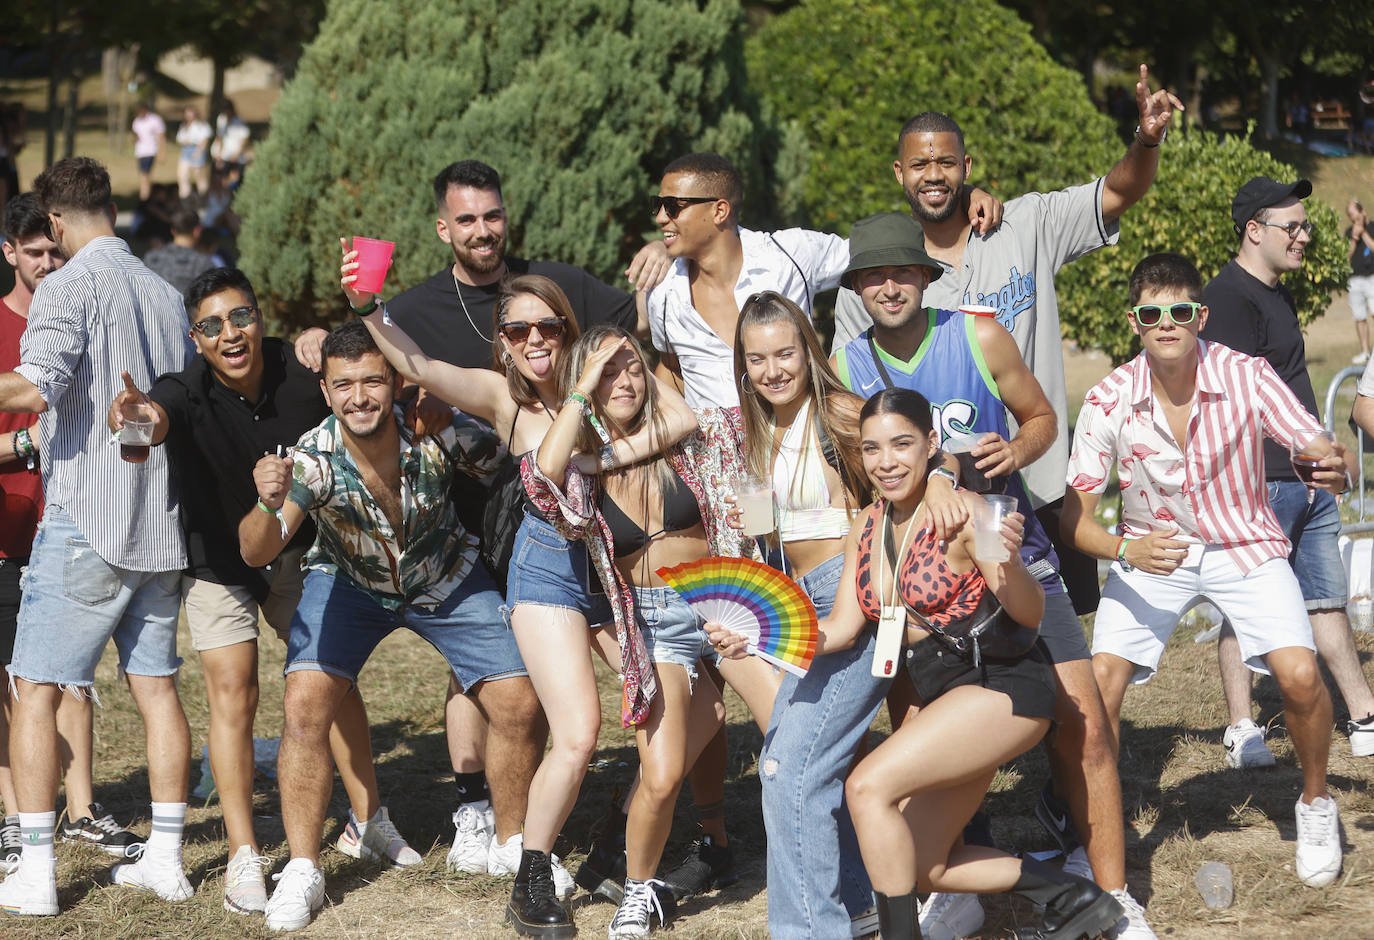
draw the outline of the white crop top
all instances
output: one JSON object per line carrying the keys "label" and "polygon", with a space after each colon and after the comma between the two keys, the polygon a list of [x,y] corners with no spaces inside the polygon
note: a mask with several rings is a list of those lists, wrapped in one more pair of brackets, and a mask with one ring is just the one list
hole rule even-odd
{"label": "white crop top", "polygon": [[851,514],[845,508],[832,506],[824,470],[826,463],[810,419],[810,404],[808,400],[797,415],[781,441],[772,471],[772,486],[778,510],[779,535],[782,542],[819,539],[844,538],[852,524]]}

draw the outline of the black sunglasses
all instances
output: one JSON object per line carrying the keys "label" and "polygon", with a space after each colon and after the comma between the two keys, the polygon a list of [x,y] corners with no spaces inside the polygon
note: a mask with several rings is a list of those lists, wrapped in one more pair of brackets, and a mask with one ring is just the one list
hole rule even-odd
{"label": "black sunglasses", "polygon": [[226,317],[208,316],[192,324],[192,328],[208,339],[216,338],[222,333],[225,318],[236,328],[240,330],[245,329],[257,319],[258,313],[258,308],[251,306],[233,308]]}
{"label": "black sunglasses", "polygon": [[661,209],[670,220],[675,220],[685,208],[691,205],[702,204],[717,201],[717,197],[690,197],[668,196],[653,196],[650,200],[650,211],[651,217],[656,217]]}
{"label": "black sunglasses", "polygon": [[566,328],[566,323],[563,317],[556,316],[543,318],[534,322],[518,321],[512,321],[502,322],[499,326],[500,333],[509,341],[513,343],[520,343],[527,340],[532,328],[537,328],[544,339],[555,339],[563,336]]}
{"label": "black sunglasses", "polygon": [[1178,325],[1185,325],[1191,323],[1195,318],[1202,304],[1194,302],[1181,302],[1165,307],[1154,305],[1141,305],[1130,308],[1140,326],[1153,326],[1161,322],[1164,312],[1167,311],[1172,321]]}

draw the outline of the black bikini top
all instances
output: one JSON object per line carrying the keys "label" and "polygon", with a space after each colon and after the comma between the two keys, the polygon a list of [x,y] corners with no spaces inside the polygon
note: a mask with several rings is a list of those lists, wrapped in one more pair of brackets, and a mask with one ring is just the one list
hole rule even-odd
{"label": "black bikini top", "polygon": [[695,495],[678,474],[673,472],[671,488],[663,495],[663,527],[657,532],[650,534],[626,515],[604,490],[599,503],[602,515],[612,533],[614,557],[625,559],[638,552],[654,538],[665,533],[685,530],[693,527],[701,521],[700,510]]}

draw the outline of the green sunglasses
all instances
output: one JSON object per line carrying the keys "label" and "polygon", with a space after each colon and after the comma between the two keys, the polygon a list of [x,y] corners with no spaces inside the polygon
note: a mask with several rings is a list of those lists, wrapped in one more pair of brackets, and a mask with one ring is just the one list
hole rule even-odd
{"label": "green sunglasses", "polygon": [[1152,304],[1140,305],[1130,308],[1138,324],[1142,326],[1154,326],[1160,322],[1166,310],[1175,325],[1185,325],[1194,321],[1202,304],[1195,302],[1179,302],[1166,307]]}

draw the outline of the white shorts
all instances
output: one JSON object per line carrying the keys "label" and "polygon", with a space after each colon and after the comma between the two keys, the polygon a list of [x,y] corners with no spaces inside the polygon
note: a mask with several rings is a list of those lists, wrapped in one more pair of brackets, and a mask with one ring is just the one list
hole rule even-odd
{"label": "white shorts", "polygon": [[1374,275],[1351,276],[1348,283],[1349,299],[1353,320],[1362,321],[1374,313]]}
{"label": "white shorts", "polygon": [[1222,547],[1191,545],[1184,563],[1169,576],[1155,575],[1135,569],[1125,572],[1117,562],[1112,564],[1094,622],[1092,653],[1110,653],[1137,665],[1131,682],[1144,684],[1155,674],[1165,646],[1184,612],[1204,599],[1215,605],[1232,624],[1246,665],[1253,671],[1269,675],[1262,656],[1278,648],[1299,647],[1315,650],[1309,619],[1298,581],[1285,558],[1273,558],[1244,575]]}

